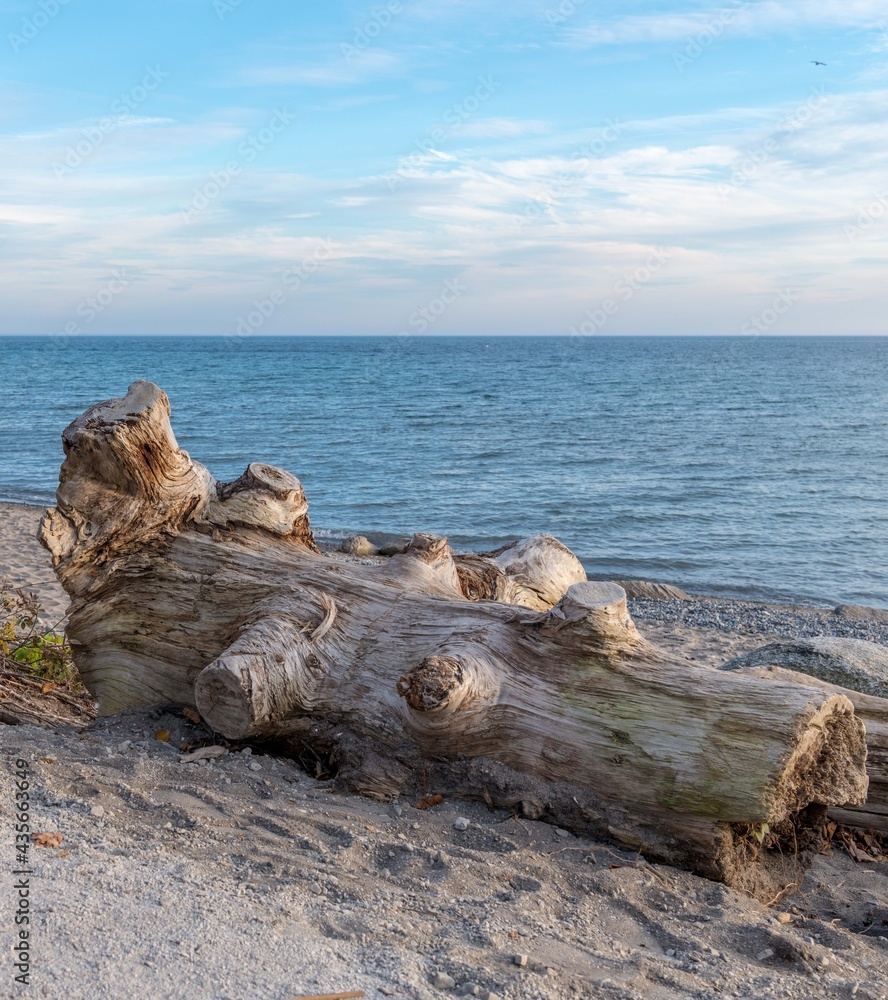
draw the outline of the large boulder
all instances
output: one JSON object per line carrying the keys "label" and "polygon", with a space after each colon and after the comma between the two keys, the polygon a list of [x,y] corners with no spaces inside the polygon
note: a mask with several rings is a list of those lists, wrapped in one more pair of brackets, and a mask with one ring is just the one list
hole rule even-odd
{"label": "large boulder", "polygon": [[406,551],[409,546],[411,541],[411,537],[401,537],[388,541],[379,548],[379,554],[388,557],[400,554]]}
{"label": "large boulder", "polygon": [[360,557],[376,556],[379,553],[377,547],[364,536],[351,536],[343,541],[340,547],[340,551],[347,554]]}
{"label": "large boulder", "polygon": [[668,584],[639,580],[616,580],[611,582],[623,588],[629,600],[638,599],[670,600],[687,601],[692,600],[691,596],[679,588]]}
{"label": "large boulder", "polygon": [[832,684],[881,698],[888,698],[888,647],[859,639],[835,637],[816,637],[811,638],[774,643],[740,656],[724,664],[720,670],[734,670],[759,666],[772,665],[804,673]]}
{"label": "large boulder", "polygon": [[888,623],[888,609],[882,609],[859,605],[847,604],[837,606],[832,613],[838,616],[849,618],[860,621],[870,621],[882,623]]}

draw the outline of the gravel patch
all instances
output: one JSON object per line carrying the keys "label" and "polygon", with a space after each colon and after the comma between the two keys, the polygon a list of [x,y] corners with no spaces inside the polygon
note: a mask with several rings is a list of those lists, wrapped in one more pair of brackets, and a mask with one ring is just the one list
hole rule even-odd
{"label": "gravel patch", "polygon": [[636,621],[660,624],[682,624],[693,628],[712,629],[739,634],[765,634],[796,638],[811,638],[819,636],[830,636],[861,639],[888,646],[888,623],[850,618],[824,610],[720,599],[698,598],[690,601],[639,599],[628,601],[629,612]]}

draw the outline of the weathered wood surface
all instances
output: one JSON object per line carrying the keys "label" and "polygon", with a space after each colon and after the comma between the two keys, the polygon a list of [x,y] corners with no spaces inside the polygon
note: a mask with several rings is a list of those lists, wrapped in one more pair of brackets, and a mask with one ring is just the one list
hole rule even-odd
{"label": "weathered wood surface", "polygon": [[[791,681],[796,675],[791,671],[817,670],[821,677],[809,673],[807,681],[818,686],[825,692],[843,694],[854,704],[856,715],[864,722],[866,733],[869,786],[866,802],[853,808],[837,806],[830,809],[830,814],[839,821],[888,833],[888,699],[868,693],[871,688],[881,689],[881,677],[870,675],[862,666],[868,669],[870,657],[880,661],[886,654],[885,649],[867,650],[854,649],[872,644],[844,639],[834,643],[806,640],[771,645],[737,658],[724,665],[723,670],[743,670],[766,681],[770,680]],[[820,658],[811,656],[811,646],[817,651],[822,647],[832,651],[833,659],[824,671]],[[824,673],[835,681],[823,680]],[[849,657],[844,665],[841,661],[843,655]]]}
{"label": "weathered wood surface", "polygon": [[424,775],[435,791],[479,797],[618,841],[740,886],[760,881],[753,831],[768,823],[774,836],[795,844],[799,815],[812,804],[860,804],[866,795],[864,731],[847,697],[792,680],[720,673],[669,658],[642,639],[627,613],[624,592],[617,586],[588,583],[577,559],[550,536],[538,536],[492,556],[455,559],[445,539],[417,534],[407,551],[376,567],[338,561],[315,550],[302,486],[291,474],[254,462],[237,482],[222,485],[175,444],[166,396],[152,383],[139,382],[125,398],[95,405],[67,429],[57,508],[46,513],[40,535],[72,600],[69,634],[83,678],[106,714],[137,705],[162,702],[197,705],[206,720],[226,737],[307,741],[336,758],[340,785],[372,795],[416,794]]}

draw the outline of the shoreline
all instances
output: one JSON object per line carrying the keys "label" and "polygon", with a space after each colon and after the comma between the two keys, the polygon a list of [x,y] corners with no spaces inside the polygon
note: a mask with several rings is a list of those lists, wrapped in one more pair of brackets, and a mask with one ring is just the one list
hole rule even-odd
{"label": "shoreline", "polygon": [[[588,573],[590,581],[607,581],[620,579],[639,584],[655,583],[684,591],[691,602],[703,602],[753,608],[763,606],[787,611],[820,615],[833,613],[836,607],[865,607],[885,615],[888,622],[888,608],[827,602],[814,603],[812,599],[773,599],[766,596],[730,597],[731,585],[721,584],[716,592],[703,590],[699,592],[693,584],[687,584],[675,579],[653,581],[651,577],[633,577],[616,574],[610,576],[600,573]],[[38,513],[53,505],[0,499],[0,532],[4,522],[9,519],[9,514],[18,512],[27,521],[33,518],[34,532],[39,519]],[[323,551],[337,552],[339,543],[350,535],[344,531],[333,534],[333,529],[317,529],[316,541]],[[4,576],[5,565],[3,553],[6,542],[4,536],[0,533],[0,581]],[[390,532],[369,532],[370,537],[380,539],[397,537]],[[830,633],[855,637],[854,632]],[[888,639],[873,640],[888,644]],[[455,549],[459,553],[473,550]],[[39,552],[43,551],[34,540]]]}

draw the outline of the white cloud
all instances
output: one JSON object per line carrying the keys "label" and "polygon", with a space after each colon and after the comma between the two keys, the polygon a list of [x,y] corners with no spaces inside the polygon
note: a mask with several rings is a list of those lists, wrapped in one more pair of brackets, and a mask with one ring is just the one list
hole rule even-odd
{"label": "white cloud", "polygon": [[240,74],[239,82],[251,85],[276,85],[299,84],[315,87],[335,87],[357,84],[372,79],[393,75],[403,69],[400,57],[389,51],[376,50],[364,52],[351,60],[339,52],[333,54],[324,62],[312,64],[303,63],[304,56],[294,53],[292,61],[286,64],[266,65],[244,71]]}
{"label": "white cloud", "polygon": [[506,118],[489,118],[483,120],[456,125],[452,127],[451,132],[454,136],[463,137],[494,138],[510,138],[528,135],[539,135],[548,133],[551,129],[550,123],[540,120],[526,120]]}
{"label": "white cloud", "polygon": [[746,2],[730,0],[722,4],[683,12],[632,15],[572,28],[567,35],[574,43],[593,46],[684,41],[705,31],[720,35],[730,33],[755,36],[801,29],[874,27],[885,18],[885,0],[750,0]]}
{"label": "white cloud", "polygon": [[[443,276],[464,275],[469,289],[458,311],[467,332],[496,316],[498,329],[561,333],[639,263],[657,246],[670,247],[669,263],[612,332],[645,332],[637,325],[673,315],[672,324],[708,325],[711,332],[736,332],[752,294],[765,296],[774,283],[796,281],[812,304],[872,300],[876,265],[861,266],[860,259],[888,260],[888,218],[850,243],[843,229],[884,189],[888,168],[888,90],[877,90],[827,99],[808,120],[789,130],[781,125],[800,105],[731,109],[705,115],[623,122],[618,140],[579,160],[574,154],[595,132],[545,136],[545,151],[524,156],[521,129],[495,146],[413,158],[393,188],[383,174],[327,178],[264,170],[244,173],[189,226],[179,212],[195,181],[182,165],[190,127],[182,124],[144,124],[128,132],[171,157],[147,168],[137,155],[108,174],[86,166],[58,182],[47,168],[61,133],[22,135],[0,141],[5,178],[0,217],[0,257],[16,265],[0,268],[0,293],[6,302],[21,302],[21,287],[40,293],[3,317],[4,330],[55,330],[77,302],[96,288],[114,263],[139,268],[140,277],[107,318],[109,329],[174,325],[186,294],[192,332],[225,332],[232,316],[274,285],[283,268],[308,256],[318,240],[336,232],[335,252],[306,289],[283,332],[343,332],[354,327],[355,286],[373,296],[373,314],[357,317],[368,332],[392,332]],[[219,121],[191,132],[192,149],[242,126]],[[806,323],[819,321],[798,308]]]}

